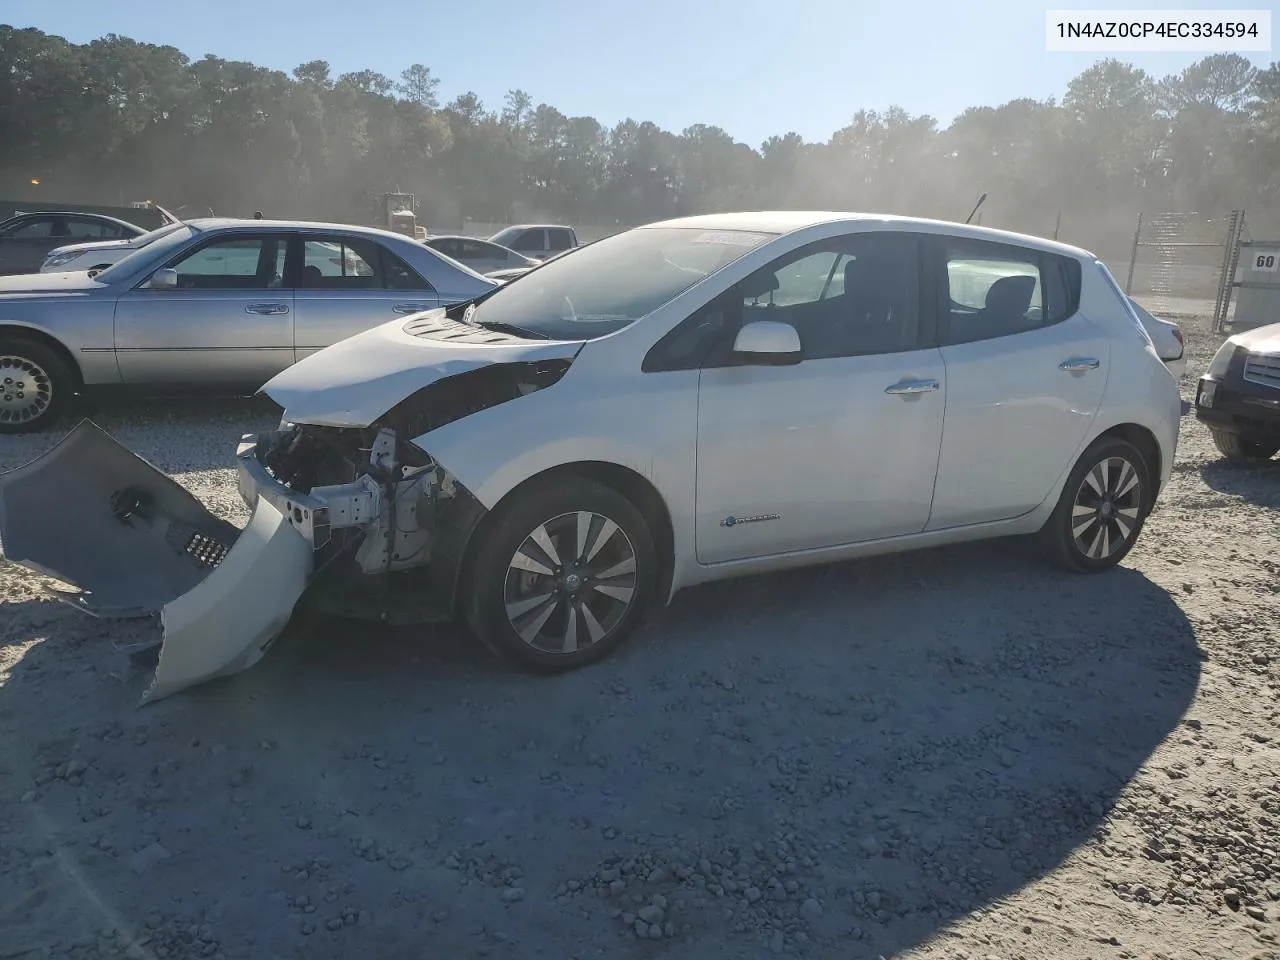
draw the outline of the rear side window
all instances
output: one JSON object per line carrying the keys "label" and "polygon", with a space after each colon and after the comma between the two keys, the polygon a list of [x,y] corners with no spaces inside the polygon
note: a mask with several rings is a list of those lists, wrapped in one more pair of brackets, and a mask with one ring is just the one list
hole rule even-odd
{"label": "rear side window", "polygon": [[1079,308],[1080,271],[1078,262],[1068,257],[983,241],[949,240],[944,243],[946,301],[940,340],[944,345],[971,342],[1018,334],[1058,323],[1070,316]]}
{"label": "rear side window", "polygon": [[549,249],[552,251],[563,251],[571,248],[572,244],[572,240],[569,231],[564,229],[552,229],[547,231],[549,239]]}

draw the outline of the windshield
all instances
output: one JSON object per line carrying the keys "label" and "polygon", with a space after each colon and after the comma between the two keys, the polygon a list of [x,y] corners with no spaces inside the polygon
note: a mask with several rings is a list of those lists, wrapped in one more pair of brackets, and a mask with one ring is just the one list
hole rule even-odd
{"label": "windshield", "polygon": [[481,325],[503,325],[553,339],[592,339],[610,334],[649,314],[698,281],[774,238],[776,234],[735,230],[715,231],[697,228],[636,228],[577,249],[573,255],[548,261],[520,278],[520,282],[500,287],[478,303],[470,320]]}
{"label": "windshield", "polygon": [[489,238],[489,242],[497,244],[502,246],[506,246],[525,232],[525,228],[521,227],[510,227],[503,230]]}
{"label": "windshield", "polygon": [[[97,275],[95,279],[99,282],[108,284],[132,275],[150,262],[162,260],[198,232],[186,225],[178,225],[162,236],[154,238],[144,246],[134,250],[129,254]],[[170,228],[161,228],[154,234]]]}

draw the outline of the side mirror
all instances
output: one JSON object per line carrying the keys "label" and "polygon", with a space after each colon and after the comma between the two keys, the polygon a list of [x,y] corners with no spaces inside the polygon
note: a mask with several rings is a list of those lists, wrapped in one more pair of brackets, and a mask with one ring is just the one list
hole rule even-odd
{"label": "side mirror", "polygon": [[178,285],[178,274],[176,270],[169,268],[157,270],[152,276],[148,284],[149,289],[160,290],[169,290],[176,289]]}
{"label": "side mirror", "polygon": [[734,342],[733,352],[737,358],[749,364],[762,365],[789,365],[801,363],[802,349],[798,333],[790,324],[774,321],[754,321],[746,324],[739,331]]}

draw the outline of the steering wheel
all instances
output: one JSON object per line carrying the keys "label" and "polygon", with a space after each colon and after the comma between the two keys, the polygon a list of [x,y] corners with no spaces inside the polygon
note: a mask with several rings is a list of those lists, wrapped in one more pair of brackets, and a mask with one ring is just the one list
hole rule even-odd
{"label": "steering wheel", "polygon": [[566,294],[563,298],[564,303],[568,308],[569,314],[568,319],[572,322],[576,322],[578,319],[575,309],[569,297]]}

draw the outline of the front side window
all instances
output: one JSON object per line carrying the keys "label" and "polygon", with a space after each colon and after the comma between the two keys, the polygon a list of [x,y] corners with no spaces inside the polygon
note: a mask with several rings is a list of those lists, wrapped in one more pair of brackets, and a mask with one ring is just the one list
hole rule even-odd
{"label": "front side window", "polygon": [[16,239],[39,239],[54,236],[54,218],[34,218],[8,229],[5,236]]}
{"label": "front side window", "polygon": [[453,259],[459,259],[459,241],[451,238],[434,240],[428,245],[440,253]]}
{"label": "front side window", "polygon": [[573,254],[549,260],[514,283],[497,288],[478,303],[472,319],[478,324],[503,324],[551,339],[589,339],[604,336],[623,328],[659,308],[704,277],[732,263],[777,235],[739,230],[718,231],[685,227],[637,228],[574,250]]}
{"label": "front side window", "polygon": [[1079,295],[1079,265],[1068,258],[984,241],[955,240],[944,243],[948,300],[942,332],[943,345],[971,342],[1018,334],[1059,322],[1074,312]]}
{"label": "front side window", "polygon": [[182,257],[170,265],[178,272],[178,289],[270,289],[282,286],[287,240],[284,236],[255,236],[251,237],[236,237],[213,241]]}
{"label": "front side window", "polygon": [[741,283],[742,323],[769,319],[790,324],[799,332],[804,360],[900,352],[914,349],[919,341],[917,281],[919,268],[915,239],[901,234],[862,233],[815,243],[757,271]]}
{"label": "front side window", "polygon": [[501,249],[483,241],[473,240],[459,240],[460,251],[457,258],[465,260],[502,260],[506,259],[506,253]]}
{"label": "front side window", "polygon": [[511,248],[518,252],[538,252],[544,249],[544,230],[527,230],[517,238]]}
{"label": "front side window", "polygon": [[116,239],[122,235],[122,230],[118,225],[103,221],[86,218],[69,217],[68,222],[70,235],[88,240],[103,239]]}

